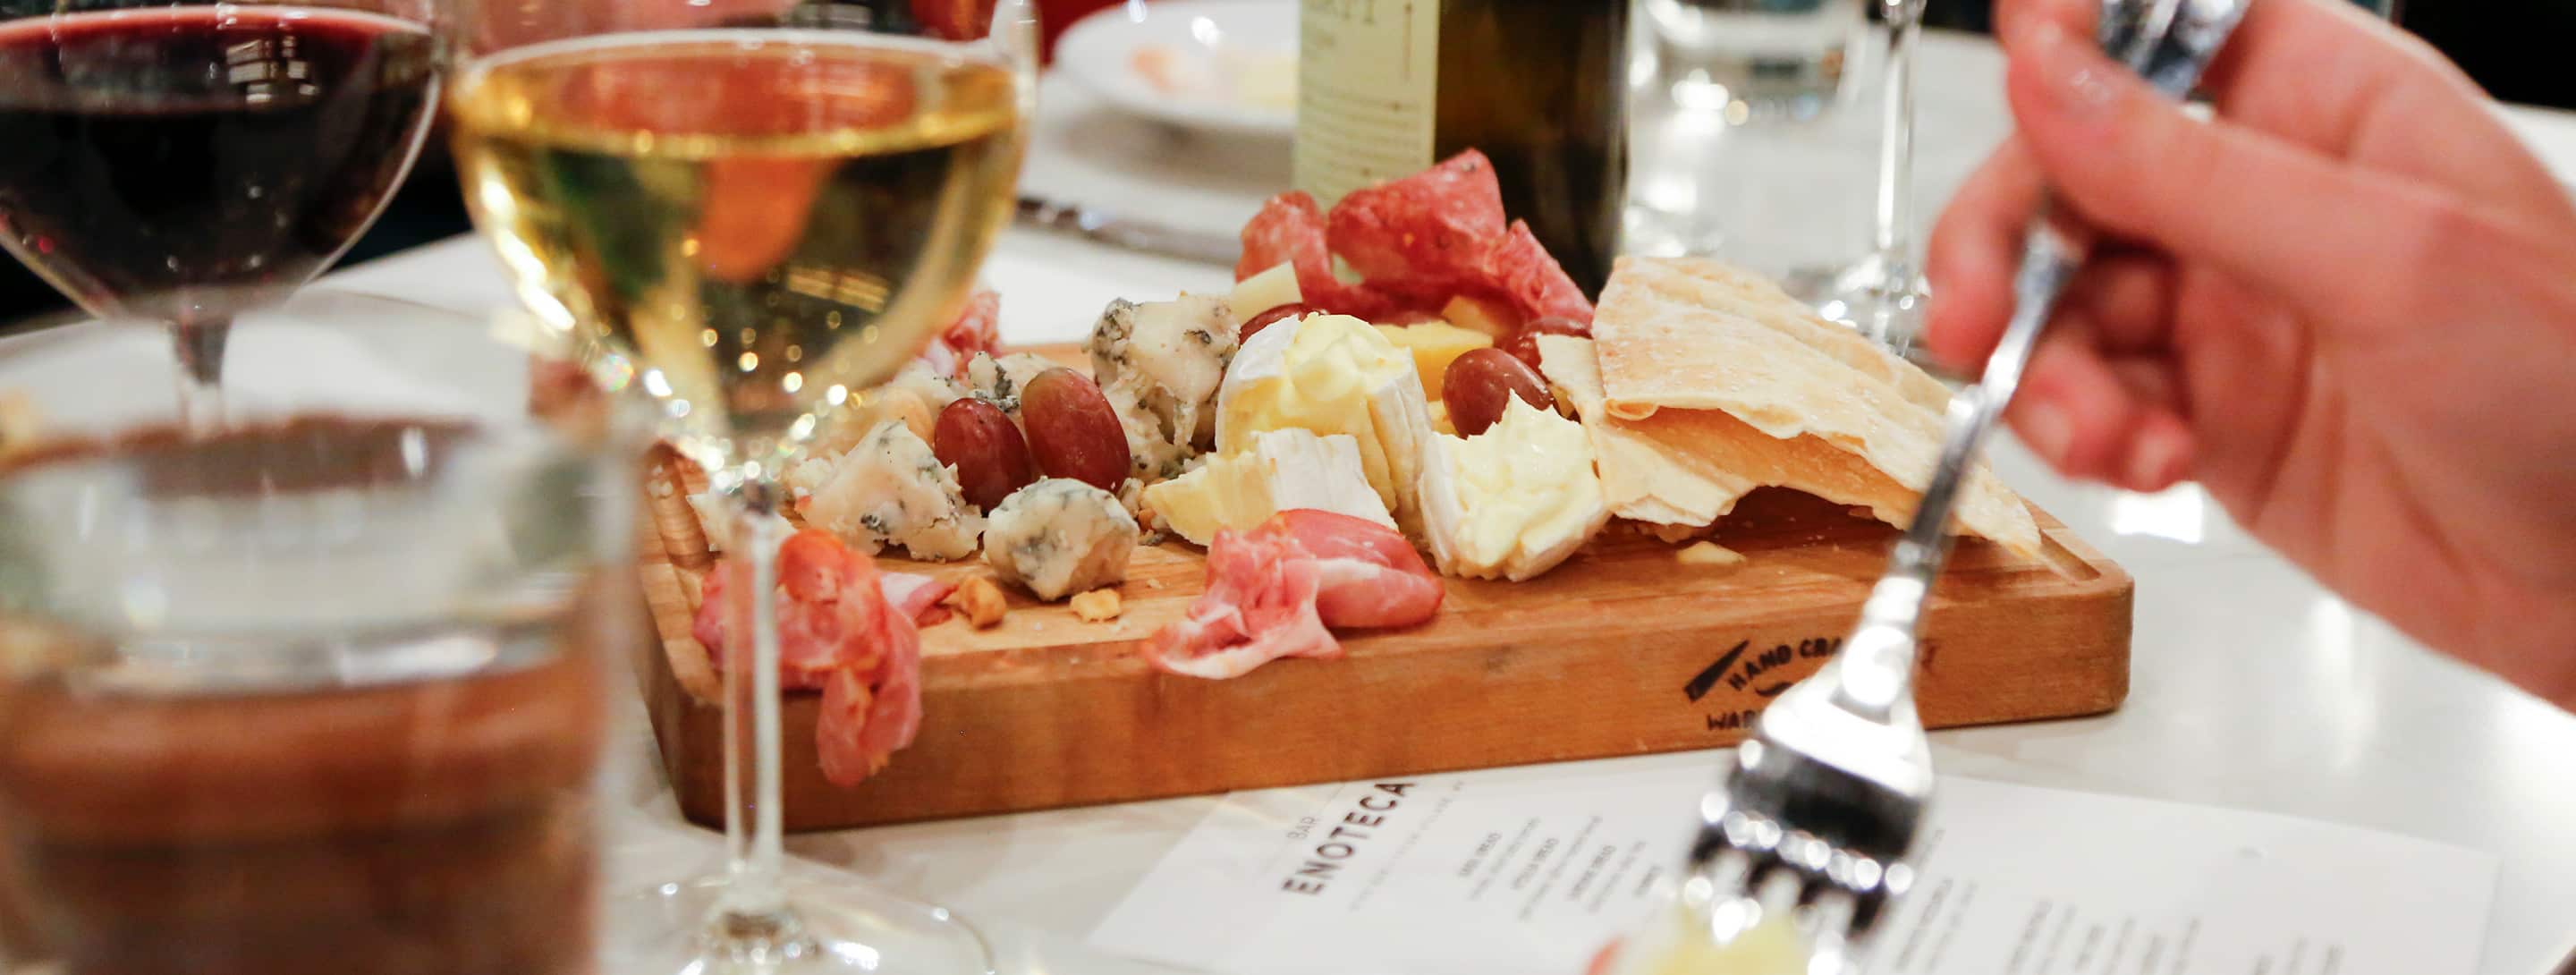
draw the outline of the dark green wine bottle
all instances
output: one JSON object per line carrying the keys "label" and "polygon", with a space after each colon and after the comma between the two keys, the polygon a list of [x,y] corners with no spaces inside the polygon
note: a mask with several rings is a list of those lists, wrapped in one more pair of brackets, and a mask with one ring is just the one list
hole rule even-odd
{"label": "dark green wine bottle", "polygon": [[1587,294],[1597,295],[1619,245],[1627,163],[1625,93],[1628,0],[1302,0],[1298,124],[1294,157],[1294,183],[1328,206],[1351,189],[1412,174],[1463,149],[1479,149],[1493,161],[1508,216],[1523,220]]}

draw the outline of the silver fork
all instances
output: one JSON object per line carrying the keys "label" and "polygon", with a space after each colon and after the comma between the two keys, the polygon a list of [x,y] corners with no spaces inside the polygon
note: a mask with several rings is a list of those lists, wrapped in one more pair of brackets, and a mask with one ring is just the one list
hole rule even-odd
{"label": "silver fork", "polygon": [[[1815,972],[1848,970],[1880,919],[1912,882],[1911,856],[1935,781],[1912,691],[1918,619],[1950,547],[1946,526],[1955,499],[1996,417],[2013,395],[2036,340],[2084,254],[2051,223],[2044,209],[2030,224],[2015,281],[2016,309],[1979,382],[1952,396],[1939,464],[1885,574],[1865,602],[1858,627],[1827,667],[1783,693],[1763,714],[1727,780],[1703,799],[1682,902],[1723,943],[1768,914],[1804,905]],[[2100,35],[2105,48],[2169,98],[2185,97],[2241,18],[2248,0],[2105,0]]]}

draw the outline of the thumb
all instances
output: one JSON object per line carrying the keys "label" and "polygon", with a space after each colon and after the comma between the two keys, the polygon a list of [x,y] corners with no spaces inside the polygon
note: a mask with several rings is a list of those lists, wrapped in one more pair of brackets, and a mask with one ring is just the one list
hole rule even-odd
{"label": "thumb", "polygon": [[2224,119],[2198,120],[2058,23],[2035,22],[2017,39],[2007,77],[2007,92],[2022,135],[2051,188],[2087,221],[2112,235],[2149,243],[2191,263],[2206,263],[2314,312],[2343,315],[2386,308],[2362,281],[2403,279],[2377,270],[2403,268],[2450,215],[2442,196],[2384,175],[2372,173]]}

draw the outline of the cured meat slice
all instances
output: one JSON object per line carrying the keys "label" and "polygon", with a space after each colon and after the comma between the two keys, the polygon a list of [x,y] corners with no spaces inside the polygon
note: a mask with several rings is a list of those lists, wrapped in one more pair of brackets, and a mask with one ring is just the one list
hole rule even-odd
{"label": "cured meat slice", "polygon": [[1493,243],[1507,235],[1506,218],[1496,178],[1488,158],[1472,148],[1417,174],[1348,193],[1327,217],[1325,239],[1329,249],[1366,280],[1433,280],[1457,283],[1482,279]]}
{"label": "cured meat slice", "polygon": [[[919,673],[920,647],[915,602],[935,602],[943,585],[904,575],[891,583],[903,590],[900,604],[888,598],[890,582],[867,556],[850,550],[828,532],[808,528],[789,537],[779,549],[777,598],[782,687],[824,690],[824,706],[816,727],[817,749],[827,780],[849,787],[884,767],[893,752],[911,744],[921,718]],[[727,558],[706,578],[692,633],[721,667],[739,659],[737,629],[726,594],[748,567]]]}
{"label": "cured meat slice", "polygon": [[1184,617],[1150,636],[1144,652],[1158,667],[1176,674],[1212,679],[1237,677],[1275,659],[1286,657],[1338,658],[1343,650],[1319,617],[1316,597],[1322,571],[1314,558],[1290,535],[1271,522],[1247,532],[1220,530],[1208,554],[1208,587]]}
{"label": "cured meat slice", "polygon": [[914,620],[917,626],[926,626],[945,616],[938,612],[939,602],[956,588],[956,583],[918,574],[891,572],[880,572],[880,584],[887,602],[897,615]]}
{"label": "cured meat slice", "polygon": [[1184,617],[1148,638],[1146,654],[1158,667],[1177,674],[1215,679],[1238,677],[1270,661],[1286,657],[1338,657],[1343,650],[1326,626],[1373,627],[1413,625],[1431,619],[1443,599],[1442,583],[1405,540],[1392,529],[1352,516],[1308,509],[1283,511],[1249,532],[1220,530],[1208,555],[1208,588]]}
{"label": "cured meat slice", "polygon": [[943,331],[937,344],[946,348],[953,356],[957,367],[947,374],[961,375],[962,365],[980,352],[1000,356],[999,317],[999,296],[994,290],[978,289],[969,298],[956,321]]}
{"label": "cured meat slice", "polygon": [[1236,269],[1236,280],[1245,279],[1284,262],[1293,264],[1301,292],[1311,300],[1320,291],[1335,291],[1341,286],[1331,273],[1331,259],[1326,240],[1326,218],[1312,196],[1302,191],[1291,191],[1269,198],[1239,233],[1242,250]]}
{"label": "cured meat slice", "polygon": [[[1326,215],[1305,192],[1289,192],[1270,199],[1242,230],[1243,253],[1235,271],[1239,281],[1284,262],[1293,265],[1305,305],[1386,324],[1431,319],[1454,297],[1484,298],[1509,306],[1521,322],[1552,316],[1589,323],[1593,305],[1522,222],[1507,220],[1491,162],[1472,148],[1415,175],[1351,192]],[[1358,285],[1342,281],[1333,274],[1335,257],[1363,280]]]}
{"label": "cured meat slice", "polygon": [[1339,513],[1310,509],[1283,511],[1271,519],[1313,557],[1319,569],[1317,612],[1328,628],[1373,628],[1407,626],[1428,621],[1437,611],[1446,593],[1440,578],[1401,535],[1373,522]]}

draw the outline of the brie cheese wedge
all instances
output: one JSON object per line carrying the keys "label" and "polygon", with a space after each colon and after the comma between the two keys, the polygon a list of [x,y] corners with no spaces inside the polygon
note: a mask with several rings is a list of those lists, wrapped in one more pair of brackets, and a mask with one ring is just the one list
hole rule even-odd
{"label": "brie cheese wedge", "polygon": [[1347,434],[1318,435],[1306,429],[1286,428],[1257,433],[1248,452],[1213,459],[1180,477],[1147,487],[1144,502],[1172,531],[1198,545],[1208,546],[1219,529],[1250,530],[1282,510],[1313,509],[1340,513],[1395,528],[1391,515],[1367,480],[1356,441]]}
{"label": "brie cheese wedge", "polygon": [[1580,424],[1513,398],[1499,421],[1486,432],[1466,439],[1439,433],[1430,438],[1423,464],[1420,491],[1425,533],[1441,572],[1455,576],[1524,580],[1548,571],[1568,558],[1605,525],[1609,517],[1589,438]]}
{"label": "brie cheese wedge", "polygon": [[1216,439],[1218,453],[1230,456],[1251,450],[1255,436],[1266,431],[1301,427],[1318,435],[1347,434],[1354,440],[1366,479],[1400,526],[1410,532],[1419,520],[1414,494],[1421,474],[1423,442],[1432,435],[1428,406],[1412,355],[1394,345],[1367,322],[1348,316],[1316,314],[1295,322],[1283,321],[1259,332],[1238,351],[1219,394]]}

